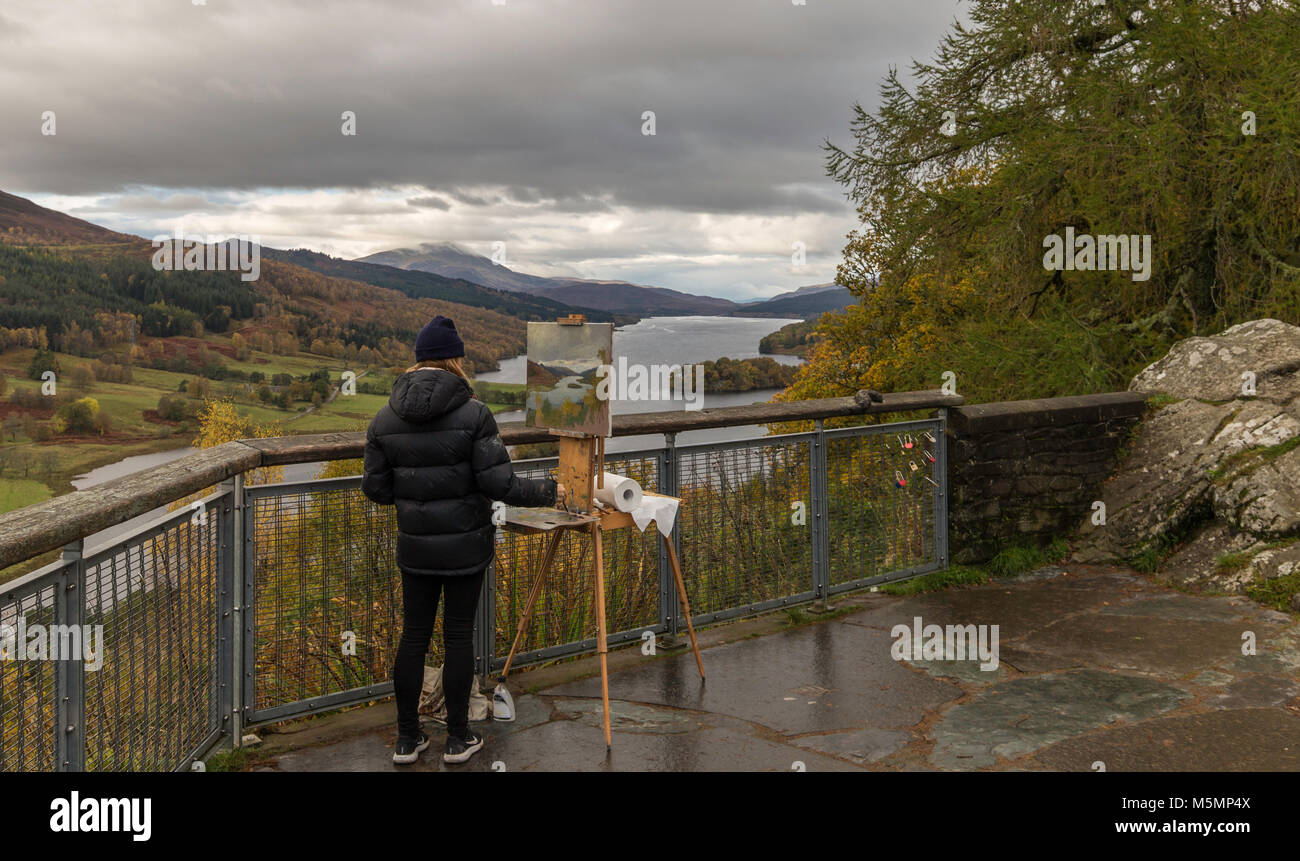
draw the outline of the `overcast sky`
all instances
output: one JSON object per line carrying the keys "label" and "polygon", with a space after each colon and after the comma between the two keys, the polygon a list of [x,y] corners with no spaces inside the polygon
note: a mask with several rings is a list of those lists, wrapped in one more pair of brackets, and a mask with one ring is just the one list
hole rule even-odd
{"label": "overcast sky", "polygon": [[[447,240],[486,255],[504,240],[507,266],[535,274],[611,278],[745,300],[831,279],[855,211],[825,171],[823,139],[848,144],[852,102],[873,106],[888,66],[930,57],[961,6],[952,0],[627,0],[205,0],[3,0],[0,14],[0,188],[114,229],[149,237],[181,227],[187,234],[256,234],[267,246],[308,248],[347,257]],[[357,135],[341,134],[343,111],[355,111]],[[44,111],[55,113],[56,135],[40,134]],[[790,262],[796,240],[808,247],[804,267]],[[655,112],[655,136],[642,134],[645,111]]]}

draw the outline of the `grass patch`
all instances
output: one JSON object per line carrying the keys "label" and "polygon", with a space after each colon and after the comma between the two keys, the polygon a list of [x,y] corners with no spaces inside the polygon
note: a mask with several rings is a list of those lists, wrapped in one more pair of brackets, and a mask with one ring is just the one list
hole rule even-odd
{"label": "grass patch", "polygon": [[1300,446],[1300,435],[1276,445],[1250,449],[1236,453],[1227,458],[1219,467],[1210,471],[1209,476],[1212,481],[1220,483],[1239,472],[1238,467],[1249,463],[1253,469],[1263,466]]}
{"label": "grass patch", "polygon": [[243,772],[262,762],[265,758],[258,749],[251,748],[239,748],[217,751],[209,756],[205,761],[205,767],[208,772]]}
{"label": "grass patch", "polygon": [[1168,406],[1178,402],[1183,399],[1164,393],[1158,393],[1148,397],[1146,404],[1151,412],[1158,411]]}
{"label": "grass patch", "polygon": [[798,625],[808,621],[809,618],[802,608],[797,607],[788,607],[783,610],[790,625]]}
{"label": "grass patch", "polygon": [[1147,545],[1144,550],[1130,558],[1128,562],[1134,569],[1142,573],[1153,574],[1157,572],[1164,557],[1162,550],[1157,544]]}
{"label": "grass patch", "polygon": [[1294,612],[1291,606],[1292,597],[1300,592],[1300,571],[1288,575],[1253,584],[1246,587],[1246,593],[1250,598],[1263,605],[1285,612]]}
{"label": "grass patch", "polygon": [[878,590],[889,595],[902,596],[938,591],[953,587],[984,585],[991,580],[988,573],[978,568],[958,565],[949,567],[935,572],[901,581],[880,586]]}
{"label": "grass patch", "polygon": [[339,394],[332,400],[309,412],[301,413],[282,422],[286,433],[295,433],[364,430],[372,418],[388,401],[388,396],[362,393],[348,396]]}
{"label": "grass patch", "polygon": [[1237,573],[1247,568],[1255,557],[1267,551],[1283,548],[1288,546],[1300,539],[1294,538],[1286,538],[1265,543],[1261,546],[1257,545],[1242,551],[1222,554],[1217,558],[1215,566],[1215,573],[1221,575]]}
{"label": "grass patch", "polygon": [[1069,554],[1069,546],[1063,539],[1055,538],[1046,548],[1029,545],[1014,545],[1003,549],[983,566],[993,577],[1009,577],[1047,565],[1058,563]]}
{"label": "grass patch", "polygon": [[1008,577],[1048,565],[1059,563],[1069,554],[1069,546],[1062,538],[1055,538],[1045,547],[1026,545],[1013,545],[1005,548],[985,564],[974,566],[954,565],[939,571],[902,581],[881,586],[879,591],[892,595],[902,596],[937,591],[953,587],[984,585],[995,579]]}
{"label": "grass patch", "polygon": [[0,514],[40,502],[49,499],[52,495],[50,488],[42,482],[29,479],[6,478],[0,480]]}
{"label": "grass patch", "polygon": [[237,361],[223,356],[223,363],[227,368],[248,373],[259,371],[269,378],[278,373],[286,373],[296,377],[308,375],[316,370],[324,368],[330,372],[332,382],[337,384],[342,370],[352,370],[359,373],[366,369],[362,366],[350,367],[344,359],[317,355],[302,352],[292,356],[277,355],[253,351],[248,361]]}
{"label": "grass patch", "polygon": [[1255,554],[1248,551],[1243,551],[1232,553],[1226,553],[1219,556],[1215,564],[1215,573],[1219,575],[1233,574],[1242,570],[1249,566],[1251,560]]}

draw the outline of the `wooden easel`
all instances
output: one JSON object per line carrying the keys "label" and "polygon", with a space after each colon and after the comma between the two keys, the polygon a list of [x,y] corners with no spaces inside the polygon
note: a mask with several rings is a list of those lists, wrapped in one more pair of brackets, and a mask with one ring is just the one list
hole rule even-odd
{"label": "wooden easel", "polygon": [[[524,534],[550,533],[540,564],[533,577],[525,608],[519,620],[515,637],[499,681],[504,684],[565,530],[575,530],[589,532],[594,541],[594,596],[596,605],[597,647],[600,660],[604,734],[608,751],[612,744],[607,657],[608,648],[606,623],[603,554],[603,535],[605,531],[636,527],[630,514],[597,505],[594,490],[602,487],[604,468],[604,438],[552,430],[559,438],[559,456],[558,481],[565,484],[568,495],[565,510],[555,509],[552,517],[544,510],[526,508],[527,515],[506,513],[505,529]],[[672,541],[659,533],[666,549],[701,679],[705,677],[702,662],[691,619],[691,613],[679,562]]]}

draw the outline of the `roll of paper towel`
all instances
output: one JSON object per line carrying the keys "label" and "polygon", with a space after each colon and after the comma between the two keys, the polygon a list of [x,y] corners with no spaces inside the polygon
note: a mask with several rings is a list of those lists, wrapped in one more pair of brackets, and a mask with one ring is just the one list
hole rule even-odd
{"label": "roll of paper towel", "polygon": [[602,486],[595,490],[596,499],[605,505],[622,512],[628,512],[640,505],[643,495],[642,488],[635,480],[608,472],[603,472]]}

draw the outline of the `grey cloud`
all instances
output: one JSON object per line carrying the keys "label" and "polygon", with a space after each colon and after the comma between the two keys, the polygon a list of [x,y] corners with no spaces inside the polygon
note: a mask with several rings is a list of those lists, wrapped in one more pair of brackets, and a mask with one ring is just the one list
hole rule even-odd
{"label": "grey cloud", "polygon": [[12,19],[0,13],[0,42],[14,42],[18,41],[19,37],[26,35],[26,28],[19,25]]}
{"label": "grey cloud", "polygon": [[424,196],[422,197],[407,199],[407,204],[412,207],[437,209],[445,211],[450,209],[450,203],[444,198],[433,196]]}
{"label": "grey cloud", "polygon": [[[930,56],[959,5],[955,0],[812,0],[800,7],[783,0],[507,0],[503,7],[484,0],[211,0],[202,7],[181,1],[5,0],[0,20],[0,189],[19,194],[76,197],[84,218],[150,236],[180,216],[260,235],[269,244],[330,247],[356,255],[429,240],[454,240],[481,250],[503,238],[524,271],[552,269],[718,294],[754,294],[829,280],[855,212],[825,172],[822,140],[847,143],[853,102],[872,105],[887,67]],[[807,275],[788,269],[789,245],[796,238],[809,245]],[[36,133],[44,109],[58,112],[58,136]],[[358,135],[340,134],[344,110],[356,112]],[[642,113],[655,112],[656,135],[642,135]]]}
{"label": "grey cloud", "polygon": [[134,213],[164,213],[169,212],[212,211],[229,207],[203,195],[179,193],[165,196],[142,194],[110,196],[93,205],[78,207],[78,213],[96,213],[111,212]]}
{"label": "grey cloud", "polygon": [[[136,0],[127,27],[119,25],[119,4],[72,0],[67,18],[55,17],[44,3],[18,0],[7,13],[20,29],[9,74],[19,82],[0,95],[0,112],[7,117],[31,116],[47,105],[61,112],[57,146],[32,135],[19,136],[0,170],[0,186],[66,194],[119,191],[128,186],[259,188],[365,187],[424,182],[435,164],[434,186],[506,186],[520,202],[584,194],[631,206],[666,206],[691,211],[831,211],[827,198],[781,191],[787,183],[827,182],[819,143],[827,136],[845,138],[853,100],[872,98],[887,64],[929,52],[952,0],[915,0],[905,3],[818,0],[805,6],[735,0],[705,4],[690,0],[569,5],[549,0],[439,4],[231,1],[195,7],[169,0]],[[342,110],[357,112],[358,136],[340,135]],[[656,111],[657,135],[641,135],[642,111]],[[94,31],[108,34],[98,52],[79,50]]]}
{"label": "grey cloud", "polygon": [[468,206],[483,207],[500,202],[501,198],[497,197],[490,200],[486,197],[470,193],[453,187],[445,192],[457,202]]}

